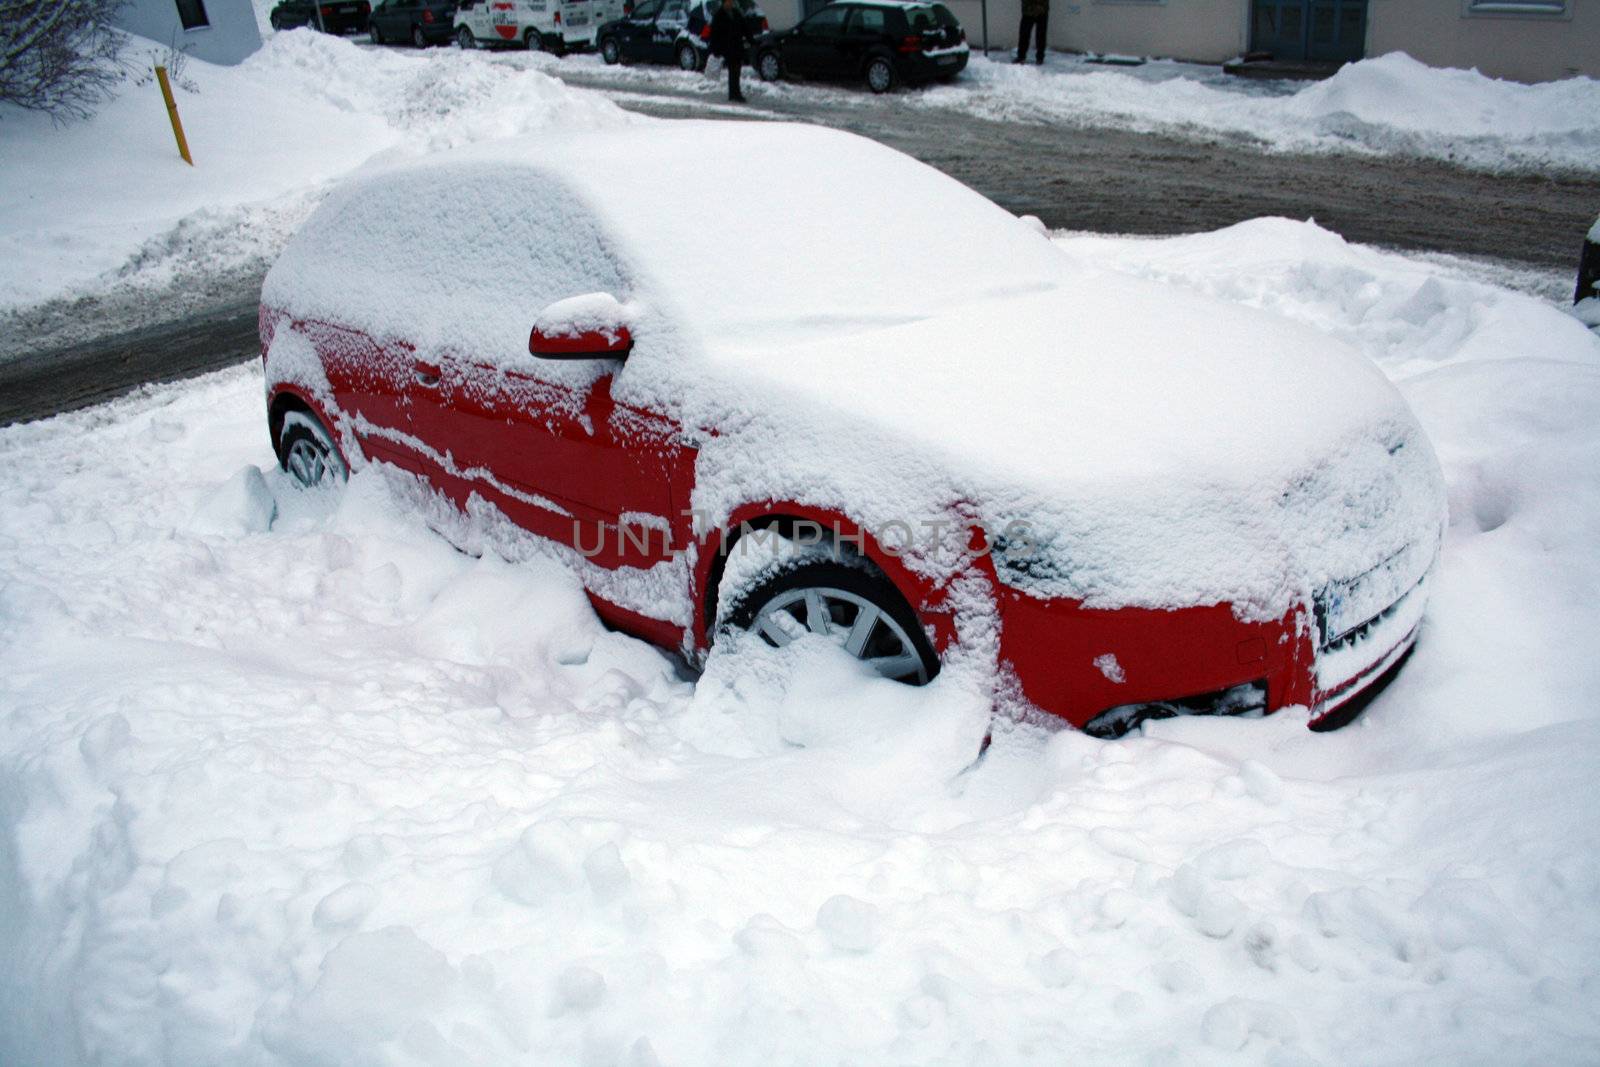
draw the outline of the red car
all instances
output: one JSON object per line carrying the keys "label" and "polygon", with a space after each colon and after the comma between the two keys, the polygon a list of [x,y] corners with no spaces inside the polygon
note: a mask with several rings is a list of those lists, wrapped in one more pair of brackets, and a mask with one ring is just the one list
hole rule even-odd
{"label": "red car", "polygon": [[271,440],[287,472],[308,486],[369,464],[385,464],[432,524],[460,545],[516,558],[543,552],[571,562],[607,622],[697,660],[726,626],[753,629],[778,646],[808,634],[835,641],[886,676],[921,683],[954,661],[985,671],[997,700],[1029,704],[1096,733],[1117,734],[1148,716],[1312,708],[1313,726],[1338,723],[1400,665],[1417,636],[1446,513],[1438,461],[1402,399],[1373,365],[1339,343],[1267,314],[1182,293],[1070,259],[1041,232],[940,173],[861,137],[793,124],[662,122],[483,145],[369,173],[336,190],[289,244],[265,282],[260,318]]}

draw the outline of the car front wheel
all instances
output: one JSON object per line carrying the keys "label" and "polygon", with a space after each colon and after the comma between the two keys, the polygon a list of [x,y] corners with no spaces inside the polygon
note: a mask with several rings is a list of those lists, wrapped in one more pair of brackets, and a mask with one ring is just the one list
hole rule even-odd
{"label": "car front wheel", "polygon": [[691,72],[700,70],[703,64],[698,50],[691,44],[684,42],[679,45],[677,51],[677,61],[680,69]]}
{"label": "car front wheel", "polygon": [[328,431],[315,417],[300,411],[292,411],[285,415],[280,435],[279,450],[280,465],[302,488],[310,488],[344,481],[348,476],[348,470]]}
{"label": "car front wheel", "polygon": [[464,50],[472,50],[478,47],[476,39],[470,27],[466,26],[461,26],[457,35],[457,42],[459,47]]}
{"label": "car front wheel", "polygon": [[383,45],[385,42],[383,34],[378,24],[374,21],[369,21],[369,34],[372,44],[377,45]]}
{"label": "car front wheel", "polygon": [[419,49],[425,49],[428,43],[424,34],[420,26],[413,26],[411,34],[411,42],[413,46]]}
{"label": "car front wheel", "polygon": [[881,94],[892,88],[895,83],[895,72],[893,63],[887,57],[879,56],[869,62],[866,71],[866,80],[869,87],[874,93]]}
{"label": "car front wheel", "polygon": [[613,38],[607,37],[600,43],[600,50],[603,61],[609,65],[614,65],[620,62],[620,50],[617,41]]}
{"label": "car front wheel", "polygon": [[757,66],[758,74],[762,80],[770,82],[779,80],[782,74],[782,65],[777,53],[773,51],[765,51],[758,57]]}
{"label": "car front wheel", "polygon": [[758,634],[767,644],[780,648],[809,633],[829,639],[888,679],[921,685],[938,673],[938,658],[911,609],[889,581],[869,565],[825,558],[796,565],[757,582],[752,589],[734,595],[735,601],[721,618],[721,629],[742,629]]}

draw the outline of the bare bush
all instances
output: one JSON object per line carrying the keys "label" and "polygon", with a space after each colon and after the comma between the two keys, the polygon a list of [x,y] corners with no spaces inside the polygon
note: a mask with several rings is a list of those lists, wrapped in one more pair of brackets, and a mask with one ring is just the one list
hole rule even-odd
{"label": "bare bush", "polygon": [[60,117],[86,117],[100,103],[121,74],[117,61],[120,42],[110,20],[126,0],[0,0],[0,100]]}

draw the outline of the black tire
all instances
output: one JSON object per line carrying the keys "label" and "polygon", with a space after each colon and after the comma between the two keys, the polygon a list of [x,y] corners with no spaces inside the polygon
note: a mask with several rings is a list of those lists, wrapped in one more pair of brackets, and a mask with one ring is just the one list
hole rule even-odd
{"label": "black tire", "polygon": [[420,25],[412,26],[411,39],[412,46],[418,49],[424,49],[428,47],[428,42]]}
{"label": "black tire", "polygon": [[474,50],[478,48],[478,43],[470,27],[465,25],[459,28],[456,38],[458,46],[463,50]]}
{"label": "black tire", "polygon": [[782,62],[777,52],[769,49],[758,54],[756,61],[757,72],[761,80],[771,82],[780,80],[783,74]]}
{"label": "black tire", "polygon": [[600,43],[600,51],[603,61],[608,65],[616,65],[621,61],[620,46],[614,37],[606,37]]}
{"label": "black tire", "polygon": [[893,61],[884,55],[870,58],[865,67],[863,73],[869,88],[876,94],[887,92],[894,87],[898,80]]}
{"label": "black tire", "polygon": [[303,489],[345,481],[348,476],[348,469],[334,444],[333,437],[316,417],[302,411],[291,411],[285,416],[277,448],[280,467]]}
{"label": "black tire", "polygon": [[369,36],[372,44],[380,46],[386,43],[380,26],[374,20],[369,20]]}
{"label": "black tire", "polygon": [[705,59],[697,48],[686,41],[680,43],[677,48],[677,62],[680,69],[690,73],[703,70],[705,66]]}
{"label": "black tire", "polygon": [[523,39],[524,47],[531,52],[545,51],[542,37],[537,30],[530,28],[524,32]]}
{"label": "black tire", "polygon": [[282,31],[283,28],[282,21],[275,12],[269,16],[269,21],[271,28],[275,31]]}
{"label": "black tire", "polygon": [[[872,622],[872,632],[859,657],[867,660],[875,654],[892,655],[887,649],[901,646],[901,634],[910,641],[910,653],[920,660],[920,675],[913,671],[896,679],[917,684],[932,679],[939,671],[938,657],[910,606],[890,581],[869,564],[851,560],[838,561],[825,557],[795,564],[760,581],[751,588],[734,594],[734,602],[719,614],[718,634],[730,629],[749,630],[756,626],[761,611],[784,594],[807,589],[838,590],[870,602],[881,615],[893,620],[894,627]],[[836,618],[835,622],[847,628],[854,619]]]}

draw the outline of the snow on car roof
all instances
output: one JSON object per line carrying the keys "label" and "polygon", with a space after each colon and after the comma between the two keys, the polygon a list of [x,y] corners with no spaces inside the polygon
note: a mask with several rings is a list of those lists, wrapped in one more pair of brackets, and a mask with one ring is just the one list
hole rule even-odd
{"label": "snow on car roof", "polygon": [[549,302],[603,289],[631,304],[635,350],[611,385],[617,399],[719,431],[701,444],[694,504],[715,518],[754,498],[836,504],[863,523],[918,522],[961,500],[975,501],[989,530],[1017,517],[1048,529],[1059,564],[1025,578],[1040,595],[1070,595],[1101,606],[1234,602],[1271,617],[1297,593],[1285,575],[1353,576],[1410,544],[1437,537],[1441,499],[1427,487],[1433,457],[1397,393],[1373,366],[1342,345],[1277,317],[1076,263],[1038,231],[942,173],[872,141],[837,131],[788,123],[658,122],[633,128],[481,144],[354,182],[333,195],[293,240],[267,279],[262,301],[306,318],[318,317],[551,378],[583,384],[617,368],[602,361],[543,364],[525,354],[529,325]]}

